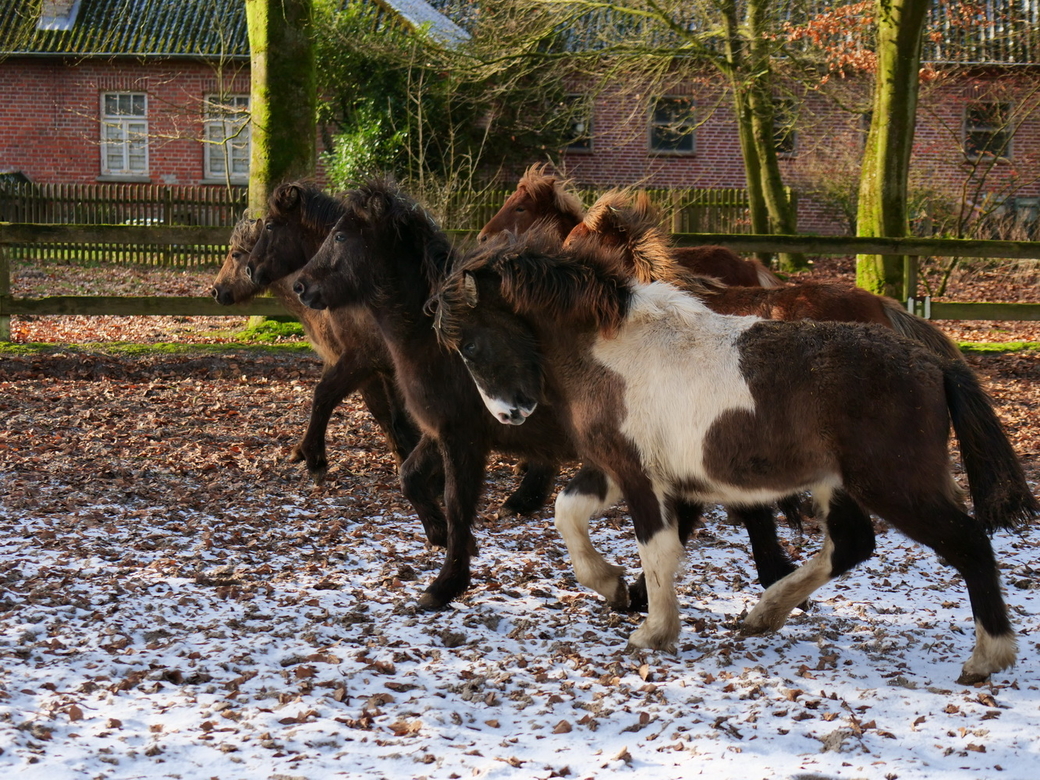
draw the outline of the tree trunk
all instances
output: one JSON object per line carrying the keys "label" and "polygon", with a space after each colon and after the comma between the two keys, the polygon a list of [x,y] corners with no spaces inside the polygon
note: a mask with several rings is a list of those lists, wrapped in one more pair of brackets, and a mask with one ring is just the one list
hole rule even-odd
{"label": "tree trunk", "polygon": [[249,212],[257,217],[266,207],[268,195],[280,182],[313,176],[316,170],[316,75],[312,28],[312,0],[246,0],[247,21],[251,55],[251,159],[249,193]]}
{"label": "tree trunk", "polygon": [[[915,130],[923,33],[929,0],[877,0],[877,67],[872,119],[866,146],[860,184],[856,234],[866,237],[905,237],[908,231],[908,175]],[[904,258],[899,256],[862,255],[857,258],[857,284],[866,289],[902,300],[905,293],[903,281]]]}
{"label": "tree trunk", "polygon": [[[775,108],[773,104],[768,27],[769,0],[748,0],[747,15],[748,29],[746,42],[738,28],[736,2],[727,2],[723,13],[726,29],[726,60],[734,96],[735,111],[745,170],[754,233],[794,234],[797,230],[793,206],[784,187],[776,150],[774,126]],[[781,253],[778,258],[779,269],[787,271],[800,270],[809,267],[804,255]]]}

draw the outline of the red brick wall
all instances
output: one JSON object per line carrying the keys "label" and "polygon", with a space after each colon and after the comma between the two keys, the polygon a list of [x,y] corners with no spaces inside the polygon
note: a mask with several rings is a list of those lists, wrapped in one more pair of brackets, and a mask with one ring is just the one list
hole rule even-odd
{"label": "red brick wall", "polygon": [[149,63],[131,59],[108,61],[65,61],[49,58],[9,58],[0,63],[0,92],[5,98],[0,104],[0,170],[19,170],[36,182],[84,183],[97,181],[101,174],[99,109],[101,93],[109,91],[147,92],[148,98],[149,148],[149,179],[156,184],[197,184],[203,180],[202,103],[205,96],[222,91],[246,95],[250,91],[248,65],[231,63],[221,75],[212,65],[186,60]]}
{"label": "red brick wall", "polygon": [[[1038,74],[1023,73],[1001,78],[979,74],[938,79],[923,86],[911,169],[912,187],[918,192],[929,190],[934,194],[924,202],[936,206],[940,196],[960,201],[962,190],[1029,196],[1040,195],[1040,98],[1029,93],[1038,86]],[[710,188],[745,186],[745,176],[732,110],[725,87],[708,77],[700,83],[669,90],[668,94],[691,94],[700,110],[695,154],[686,156],[659,156],[648,152],[647,133],[650,93],[615,93],[601,96],[594,109],[592,153],[564,153],[561,166],[578,184],[597,187],[634,186]],[[820,95],[806,94],[797,103],[797,154],[780,159],[785,182],[799,194],[799,228],[803,233],[848,234],[849,226],[824,192],[856,189],[864,139],[861,115],[849,113]],[[980,186],[960,150],[964,107],[970,99],[1010,100],[1020,106],[1025,118],[1016,131],[1011,160],[989,167]],[[870,85],[850,81],[842,87],[844,104],[864,103]]]}

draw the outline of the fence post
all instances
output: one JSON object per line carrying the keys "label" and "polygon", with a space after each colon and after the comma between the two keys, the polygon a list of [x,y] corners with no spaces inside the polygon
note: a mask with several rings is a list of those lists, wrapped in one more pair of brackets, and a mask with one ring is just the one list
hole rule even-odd
{"label": "fence post", "polygon": [[10,270],[7,247],[6,243],[0,242],[0,301],[4,301],[4,305],[0,312],[0,342],[11,342],[11,320],[10,315],[6,313],[6,303],[10,295]]}

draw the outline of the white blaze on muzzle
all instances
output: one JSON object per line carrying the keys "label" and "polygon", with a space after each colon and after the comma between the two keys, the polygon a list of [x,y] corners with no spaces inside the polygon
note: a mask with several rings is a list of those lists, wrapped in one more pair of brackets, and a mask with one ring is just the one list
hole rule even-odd
{"label": "white blaze on muzzle", "polygon": [[467,363],[467,368],[486,407],[500,423],[508,425],[521,425],[535,411],[537,404],[533,405],[529,408],[517,405],[502,399],[489,396],[485,391],[480,382],[470,369]]}

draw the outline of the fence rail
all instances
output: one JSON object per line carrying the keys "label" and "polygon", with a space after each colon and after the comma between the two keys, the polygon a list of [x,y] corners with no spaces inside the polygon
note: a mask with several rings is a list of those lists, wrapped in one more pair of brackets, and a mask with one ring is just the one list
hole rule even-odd
{"label": "fence rail", "polygon": [[[205,226],[225,228],[212,243],[182,242],[159,244],[130,241],[87,240],[82,236],[70,236],[70,240],[43,245],[26,242],[10,244],[11,256],[18,259],[73,260],[182,267],[196,267],[221,261],[229,232],[248,204],[246,187],[186,186],[164,186],[144,184],[45,184],[0,182],[0,222],[83,226],[87,225],[166,226]],[[659,189],[647,191],[674,232],[746,232],[749,228],[747,192],[742,189]],[[444,205],[444,222],[465,230],[479,230],[496,212],[514,190],[487,190],[476,194],[469,191],[452,192]],[[603,191],[586,189],[575,192],[584,202],[592,203]]]}
{"label": "fence rail", "polygon": [[96,184],[44,184],[6,182],[0,185],[0,222],[49,224],[67,226],[97,225],[142,226],[207,226],[223,228],[222,235],[215,234],[211,243],[143,243],[123,241],[87,241],[74,234],[65,242],[49,242],[43,246],[30,243],[12,243],[10,251],[14,257],[44,260],[71,260],[185,267],[195,267],[219,262],[225,253],[228,233],[246,208],[248,195],[246,187],[233,187],[102,183]]}
{"label": "fence rail", "polygon": [[[245,305],[222,307],[208,298],[133,296],[116,297],[66,296],[35,298],[14,298],[10,293],[9,247],[26,244],[41,245],[66,242],[111,244],[120,246],[145,243],[159,246],[220,245],[226,241],[226,229],[200,226],[188,227],[0,224],[0,340],[10,340],[10,316],[15,315],[167,315],[184,316],[273,315],[286,313],[274,298],[257,299]],[[677,244],[686,246],[710,244],[722,245],[739,252],[796,252],[839,255],[866,254],[957,257],[1040,259],[1040,242],[988,241],[908,238],[902,239],[796,236],[765,236],[734,233],[724,234],[683,233],[674,235]],[[915,302],[915,311],[934,319],[1040,320],[1040,304],[952,302]],[[472,231],[451,231],[457,239]]]}

